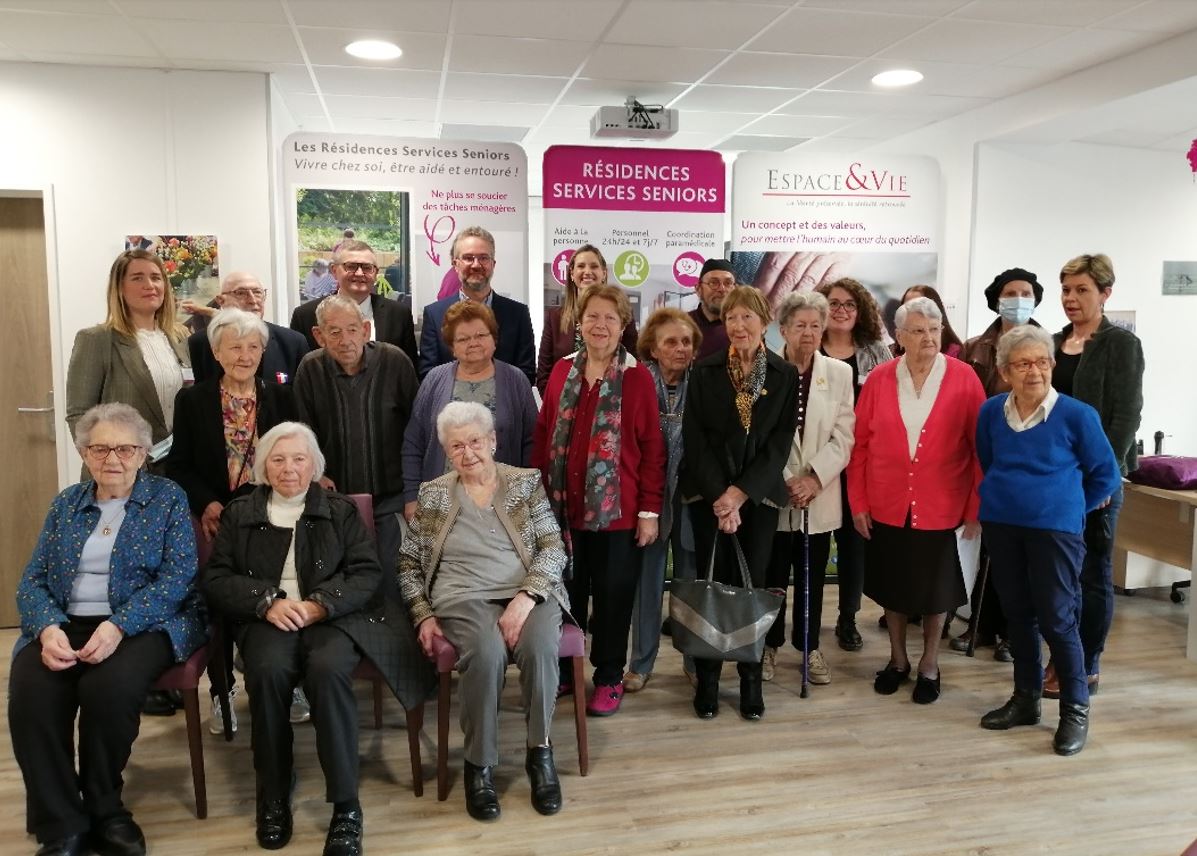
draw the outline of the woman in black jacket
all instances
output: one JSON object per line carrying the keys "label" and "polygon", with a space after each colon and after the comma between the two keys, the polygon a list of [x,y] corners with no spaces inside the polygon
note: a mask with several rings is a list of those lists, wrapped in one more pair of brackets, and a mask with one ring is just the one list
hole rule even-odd
{"label": "woman in black jacket", "polygon": [[[729,339],[730,349],[707,356],[692,369],[683,421],[684,457],[679,478],[679,492],[690,505],[699,573],[706,572],[719,533],[735,534],[742,546],[754,587],[764,585],[780,508],[790,502],[782,472],[797,425],[799,388],[796,368],[766,348],[763,337],[772,316],[759,290],[741,285],[725,297],[721,313]],[[694,702],[695,713],[706,720],[717,715],[720,661],[695,658],[697,686]],[[759,720],[764,713],[761,664],[738,663],[740,679],[740,713],[746,720]],[[727,542],[719,552],[715,579],[739,585],[740,578],[732,545]]]}
{"label": "woman in black jacket", "polygon": [[[1143,402],[1142,382],[1145,365],[1141,341],[1131,332],[1114,325],[1104,316],[1104,306],[1112,292],[1115,279],[1111,259],[1103,254],[1077,256],[1064,265],[1060,273],[1062,305],[1070,323],[1054,336],[1056,348],[1051,384],[1058,391],[1091,405],[1098,413],[1123,475],[1137,468],[1135,435],[1140,423]],[[1120,486],[1105,505],[1087,514],[1084,535],[1086,553],[1081,570],[1081,597],[1080,631],[1090,692],[1096,691],[1099,680],[1100,658],[1113,619],[1114,603],[1112,557],[1117,522],[1124,494]],[[1059,698],[1059,682],[1050,662],[1044,680],[1044,697]]]}
{"label": "woman in black jacket", "polygon": [[385,586],[374,543],[351,500],[319,486],[324,460],[312,431],[302,423],[282,422],[260,439],[253,475],[258,485],[250,495],[234,499],[224,511],[204,585],[211,606],[234,625],[233,634],[241,649],[252,717],[252,739],[257,786],[257,839],[264,849],[279,849],[291,837],[292,735],[288,714],[293,689],[300,681],[311,704],[318,754],[325,777],[327,800],[335,805],[324,850],[325,856],[355,856],[361,852],[363,814],[358,799],[357,713],[351,674],[364,655],[376,666],[406,708],[421,702],[432,685],[431,667],[417,649],[412,628],[396,596],[393,572]]}

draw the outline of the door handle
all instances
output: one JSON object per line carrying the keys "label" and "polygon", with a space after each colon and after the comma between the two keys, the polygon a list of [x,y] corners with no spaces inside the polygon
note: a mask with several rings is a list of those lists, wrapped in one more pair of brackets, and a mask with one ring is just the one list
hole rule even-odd
{"label": "door handle", "polygon": [[44,407],[40,408],[34,407],[18,407],[17,410],[18,413],[34,414],[39,413],[50,413],[54,412],[54,407]]}

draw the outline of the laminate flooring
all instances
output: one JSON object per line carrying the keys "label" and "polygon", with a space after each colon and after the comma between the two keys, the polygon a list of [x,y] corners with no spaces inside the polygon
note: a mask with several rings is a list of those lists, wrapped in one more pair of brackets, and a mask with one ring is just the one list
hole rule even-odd
{"label": "laminate flooring", "polygon": [[[681,853],[709,854],[783,853],[883,856],[909,854],[1176,856],[1197,836],[1197,665],[1184,659],[1188,607],[1169,603],[1165,589],[1119,597],[1087,748],[1078,756],[1060,759],[1050,751],[1057,704],[1045,701],[1043,724],[1002,733],[979,730],[978,717],[1005,700],[1011,689],[1011,666],[995,662],[987,648],[971,660],[942,645],[943,696],[927,708],[911,703],[908,685],[893,697],[873,693],[872,676],[887,661],[888,645],[874,605],[859,616],[865,647],[855,654],[840,651],[833,637],[835,592],[829,587],[823,646],[834,680],[800,699],[800,660],[790,648],[782,651],[775,680],[765,686],[766,717],[756,725],[737,716],[738,684],[733,667],[725,668],[719,716],[709,723],[694,718],[679,656],[664,638],[656,673],[643,692],[627,696],[618,715],[589,721],[591,774],[579,777],[570,701],[558,706],[553,739],[566,802],[559,816],[543,819],[529,805],[517,673],[512,666],[501,709],[501,764],[497,776],[504,814],[496,823],[480,824],[466,816],[461,778],[462,740],[454,709],[450,743],[451,791],[447,803],[435,798],[435,702],[427,707],[424,744],[425,796],[413,797],[402,709],[388,696],[383,731],[372,730],[368,684],[359,684],[363,801],[368,854]],[[241,729],[231,744],[204,731],[210,816],[196,821],[182,716],[145,719],[126,776],[125,800],[146,833],[152,855],[259,853],[254,837],[254,783],[245,696],[237,700]],[[329,814],[310,726],[295,727],[298,785],[291,856],[320,854]],[[0,853],[33,853],[37,846],[24,832],[24,792],[7,738],[0,749]],[[17,633],[0,631],[0,645],[8,647]],[[7,684],[8,660],[3,660],[0,676]]]}

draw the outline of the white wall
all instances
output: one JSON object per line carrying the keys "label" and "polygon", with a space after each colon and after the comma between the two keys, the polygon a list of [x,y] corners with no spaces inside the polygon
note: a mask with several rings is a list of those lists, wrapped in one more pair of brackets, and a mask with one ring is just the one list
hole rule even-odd
{"label": "white wall", "polygon": [[1143,419],[1139,433],[1149,453],[1156,429],[1172,436],[1164,440],[1167,453],[1197,455],[1197,396],[1193,392],[1190,342],[1197,331],[1197,296],[1163,296],[1160,291],[1163,260],[1197,260],[1197,191],[1183,154],[1084,144],[1045,146],[985,143],[978,148],[976,206],[971,275],[976,297],[969,309],[969,331],[975,334],[994,319],[979,293],[1001,270],[1017,266],[1034,271],[1045,288],[1045,297],[1034,318],[1054,333],[1067,323],[1059,303],[1059,270],[1066,260],[1084,253],[1107,253],[1114,263],[1116,283],[1106,309],[1136,310],[1137,333],[1143,341],[1146,363]]}
{"label": "white wall", "polygon": [[[257,272],[269,287],[273,283],[268,148],[267,78],[260,74],[87,67],[45,64],[0,63],[0,115],[7,117],[0,138],[0,187],[50,187],[55,205],[55,221],[46,224],[57,250],[51,305],[59,413],[64,413],[65,368],[76,331],[104,319],[107,272],[127,233],[212,233],[220,240],[221,270],[244,269]],[[60,480],[68,484],[78,472],[63,421],[59,420]]]}

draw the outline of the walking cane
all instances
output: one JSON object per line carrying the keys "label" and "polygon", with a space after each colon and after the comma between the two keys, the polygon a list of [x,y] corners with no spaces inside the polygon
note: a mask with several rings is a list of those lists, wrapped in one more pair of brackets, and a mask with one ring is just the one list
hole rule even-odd
{"label": "walking cane", "polygon": [[975,585],[980,587],[977,599],[977,605],[970,616],[969,627],[969,640],[965,656],[974,657],[977,640],[979,624],[979,618],[983,604],[986,583],[989,570],[989,557],[986,551],[980,566],[980,570]]}
{"label": "walking cane", "polygon": [[800,694],[800,698],[807,698],[809,691],[809,661],[810,657],[809,644],[810,582],[809,510],[806,505],[802,509],[802,522],[804,554],[803,599],[803,662],[802,684]]}

